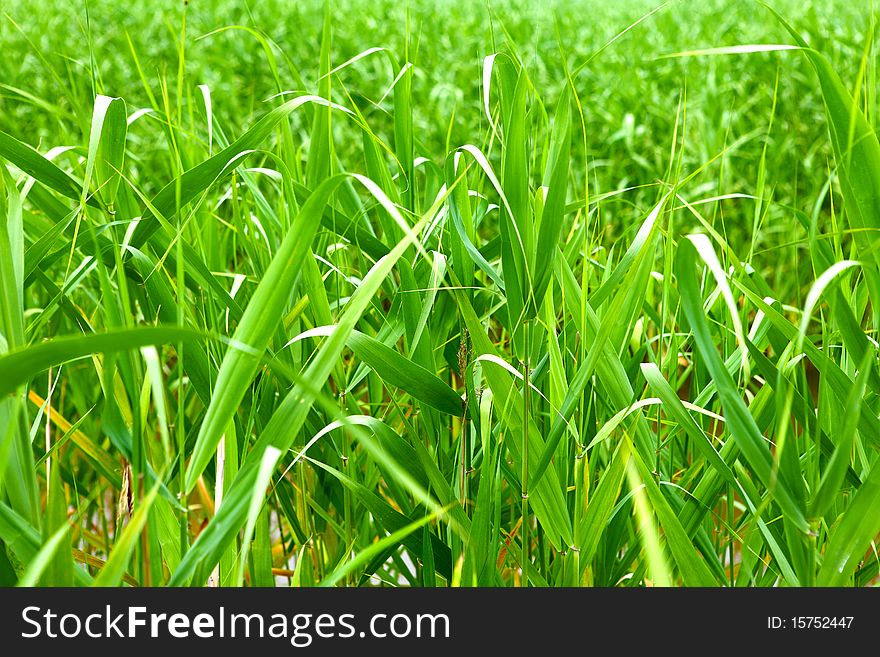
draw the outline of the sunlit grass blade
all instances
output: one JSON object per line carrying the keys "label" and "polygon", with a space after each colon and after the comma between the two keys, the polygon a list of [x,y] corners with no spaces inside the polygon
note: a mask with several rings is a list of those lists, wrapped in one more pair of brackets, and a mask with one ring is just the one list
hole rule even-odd
{"label": "sunlit grass blade", "polygon": [[701,300],[702,296],[697,285],[695,264],[696,250],[690,240],[681,240],[678,246],[675,269],[683,308],[691,328],[699,354],[703,359],[717,386],[731,434],[738,444],[750,466],[765,486],[773,492],[783,510],[802,531],[807,532],[809,528],[802,510],[783,479],[774,477],[771,454],[748,409],[737,391],[734,381],[725,368],[713,345]]}
{"label": "sunlit grass blade", "polygon": [[27,382],[35,375],[50,367],[99,353],[126,351],[144,346],[167,344],[186,339],[205,338],[204,334],[194,329],[177,327],[145,327],[80,336],[66,336],[20,349],[0,356],[0,394],[8,394]]}
{"label": "sunlit grass blade", "polygon": [[190,491],[213,455],[224,430],[235,412],[259,365],[260,359],[277,327],[303,267],[305,258],[309,257],[311,243],[319,225],[317,217],[322,212],[332,193],[343,181],[344,176],[327,179],[313,194],[301,210],[296,220],[280,246],[247,307],[220,368],[206,416],[200,428],[199,433],[186,474],[186,490]]}

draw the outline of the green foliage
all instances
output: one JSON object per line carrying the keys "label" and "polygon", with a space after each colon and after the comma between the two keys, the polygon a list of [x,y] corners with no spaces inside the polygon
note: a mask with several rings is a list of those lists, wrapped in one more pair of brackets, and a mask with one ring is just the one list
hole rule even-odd
{"label": "green foliage", "polygon": [[877,85],[873,17],[856,2],[694,3],[502,2],[498,4],[357,2],[155,3],[156,13],[91,5],[87,26],[80,4],[43,0],[40,12],[12,0],[0,25],[0,296],[0,581],[17,585],[424,586],[849,586],[875,583],[880,566],[874,543],[880,530],[880,370],[878,356],[880,145],[875,134]]}

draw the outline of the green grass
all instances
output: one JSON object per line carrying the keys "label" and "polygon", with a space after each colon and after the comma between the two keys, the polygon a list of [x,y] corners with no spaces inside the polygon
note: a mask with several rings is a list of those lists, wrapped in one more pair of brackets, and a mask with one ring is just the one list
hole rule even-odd
{"label": "green grass", "polygon": [[880,322],[880,144],[875,133],[877,76],[873,13],[853,2],[640,2],[371,3],[198,3],[158,2],[156,13],[43,0],[37,13],[26,3],[8,2],[0,25],[0,314],[0,585],[441,586],[863,586],[877,583],[880,488],[880,381],[876,330]]}

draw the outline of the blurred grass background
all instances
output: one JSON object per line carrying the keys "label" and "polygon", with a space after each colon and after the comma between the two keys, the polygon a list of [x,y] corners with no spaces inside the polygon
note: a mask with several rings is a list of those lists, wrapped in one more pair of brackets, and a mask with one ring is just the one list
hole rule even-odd
{"label": "blurred grass background", "polygon": [[[412,98],[416,154],[431,157],[487,131],[481,88],[482,57],[507,45],[519,53],[547,107],[552,108],[565,81],[564,65],[574,71],[622,31],[654,9],[660,9],[595,56],[575,77],[588,128],[587,168],[582,165],[583,151],[574,151],[573,176],[590,175],[593,194],[656,181],[667,170],[678,101],[686,96],[687,110],[683,170],[695,170],[742,137],[747,141],[706,168],[692,189],[704,192],[717,188],[725,193],[754,192],[757,162],[763,149],[778,80],[776,117],[767,138],[767,181],[775,201],[755,248],[794,264],[798,251],[783,205],[811,211],[819,190],[828,183],[830,150],[820,93],[808,64],[797,52],[690,58],[662,58],[671,53],[750,43],[790,43],[784,31],[761,4],[747,0],[649,1],[548,0],[483,2],[377,0],[368,4],[341,0],[333,3],[334,67],[372,46],[404,54],[411,34],[409,58],[415,65]],[[7,57],[0,59],[0,128],[35,145],[78,144],[90,125],[92,92],[124,97],[131,108],[149,106],[145,83],[156,97],[161,97],[160,79],[167,78],[172,102],[180,102],[183,113],[200,113],[199,83],[210,87],[217,121],[243,131],[242,117],[252,120],[263,112],[262,103],[276,91],[261,44],[241,30],[197,38],[228,25],[258,26],[284,51],[277,64],[286,91],[316,92],[323,11],[320,2],[154,1],[121,13],[116,2],[89,3],[41,0],[38,12],[30,2],[6,0],[0,35]],[[854,81],[865,43],[871,3],[840,0],[777,0],[768,3],[792,20],[808,41],[829,58],[845,82]],[[386,60],[372,56],[347,69],[341,79],[364,112],[374,131],[390,144],[394,119],[366,101],[380,99],[392,80]],[[135,128],[132,132],[140,170],[152,173],[155,192],[171,175],[166,144]],[[360,150],[360,138],[346,122],[336,122],[336,148],[343,163],[361,159],[345,155]],[[751,240],[751,217],[726,216],[726,235],[737,249]],[[618,238],[633,214],[628,210],[615,215],[613,204],[603,207],[609,240]],[[654,190],[626,196],[644,209],[654,200]],[[863,96],[868,121],[875,124],[875,91]],[[185,68],[178,80],[183,13],[185,17]],[[776,283],[806,280],[777,271]],[[302,124],[299,136],[307,144],[310,126]],[[92,90],[92,68],[100,88]]]}

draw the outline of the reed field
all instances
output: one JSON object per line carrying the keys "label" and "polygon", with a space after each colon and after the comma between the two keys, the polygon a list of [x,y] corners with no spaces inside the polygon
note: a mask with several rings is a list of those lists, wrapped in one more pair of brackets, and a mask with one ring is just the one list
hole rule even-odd
{"label": "reed field", "polygon": [[880,165],[877,28],[871,3],[840,0],[496,1],[294,0],[130,3],[2,0],[0,18],[0,586],[784,587],[876,585],[880,512]]}

